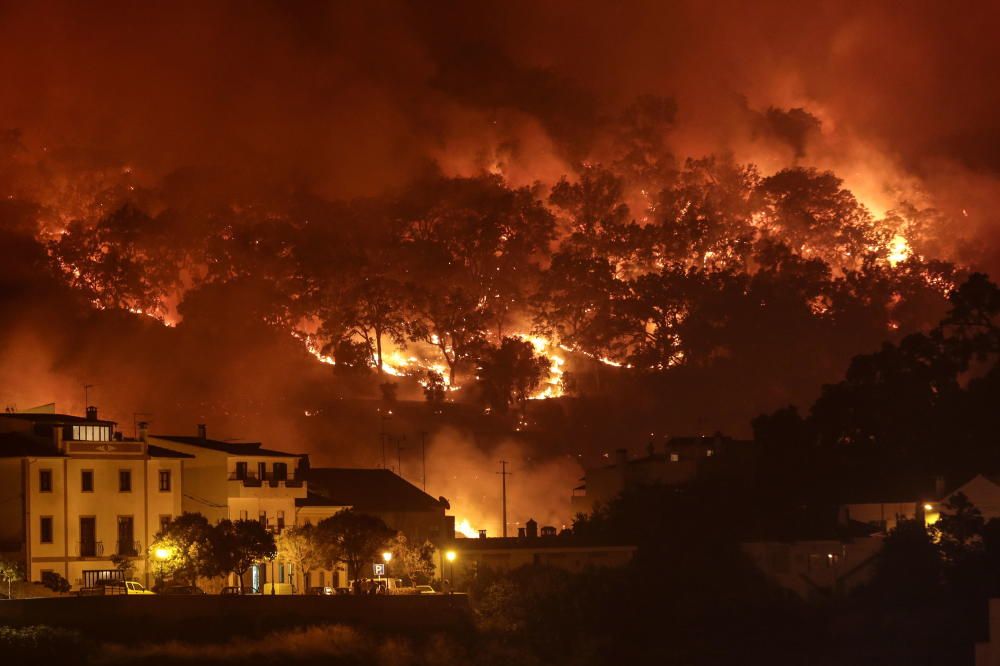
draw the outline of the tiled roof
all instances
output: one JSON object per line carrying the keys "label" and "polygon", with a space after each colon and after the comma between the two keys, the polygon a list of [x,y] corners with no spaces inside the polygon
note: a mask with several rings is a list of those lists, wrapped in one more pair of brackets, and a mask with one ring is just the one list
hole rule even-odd
{"label": "tiled roof", "polygon": [[59,452],[50,440],[33,436],[18,432],[0,433],[0,458],[23,457],[27,456],[48,457],[64,457],[63,453]]}
{"label": "tiled roof", "polygon": [[318,506],[325,499],[330,506],[350,506],[359,511],[437,511],[443,508],[442,503],[391,471],[383,469],[353,468],[310,468],[305,476],[312,495],[319,496],[300,500],[304,506]]}

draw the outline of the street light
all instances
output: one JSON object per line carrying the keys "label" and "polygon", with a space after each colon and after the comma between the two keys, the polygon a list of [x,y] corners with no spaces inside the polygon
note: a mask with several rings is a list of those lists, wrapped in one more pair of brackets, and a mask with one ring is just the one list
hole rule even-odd
{"label": "street light", "polygon": [[392,559],[392,553],[388,551],[382,553],[382,557],[384,561],[384,562],[389,563]]}
{"label": "street light", "polygon": [[449,576],[450,583],[449,588],[449,593],[452,593],[455,584],[454,579],[454,563],[457,557],[457,552],[453,550],[449,550],[445,553],[445,557],[449,563],[450,567]]}
{"label": "street light", "polygon": [[164,571],[164,565],[166,561],[172,558],[173,554],[172,549],[163,546],[159,546],[154,551],[154,556],[159,564],[159,584],[163,585]]}

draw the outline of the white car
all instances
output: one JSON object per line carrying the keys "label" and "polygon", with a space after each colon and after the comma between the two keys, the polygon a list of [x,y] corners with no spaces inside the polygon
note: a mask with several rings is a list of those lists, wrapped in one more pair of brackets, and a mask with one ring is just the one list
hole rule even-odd
{"label": "white car", "polygon": [[418,585],[414,588],[418,594],[425,595],[432,595],[438,593],[429,585]]}
{"label": "white car", "polygon": [[110,585],[105,586],[105,594],[147,595],[154,595],[155,593],[147,589],[141,584],[135,581],[126,581],[122,584]]}

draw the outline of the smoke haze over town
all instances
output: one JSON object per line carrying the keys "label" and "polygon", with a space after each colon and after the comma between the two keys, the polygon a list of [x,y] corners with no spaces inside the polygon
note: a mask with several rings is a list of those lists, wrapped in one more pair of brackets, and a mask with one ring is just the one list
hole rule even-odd
{"label": "smoke haze over town", "polygon": [[[83,412],[84,393],[126,432],[143,419],[156,431],[191,432],[203,421],[218,438],[256,438],[328,464],[394,467],[419,486],[425,442],[428,493],[445,496],[473,525],[497,533],[498,459],[512,459],[516,520],[569,521],[568,492],[584,464],[598,464],[620,446],[640,451],[670,435],[749,434],[751,418],[793,403],[805,407],[844,373],[851,358],[937,324],[947,308],[946,295],[971,272],[1000,270],[1000,80],[1000,44],[982,29],[998,18],[988,2],[956,10],[942,3],[832,3],[824,8],[775,2],[455,3],[298,3],[74,3],[0,3],[0,403],[21,408],[55,401],[62,411]],[[494,395],[504,337],[524,342],[546,365],[542,380],[508,404]],[[427,399],[428,370],[439,375],[445,398],[439,407]]]}

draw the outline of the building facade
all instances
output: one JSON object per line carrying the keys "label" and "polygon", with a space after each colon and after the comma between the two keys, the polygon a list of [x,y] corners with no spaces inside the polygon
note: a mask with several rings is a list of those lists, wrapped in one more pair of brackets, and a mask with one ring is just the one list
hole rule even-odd
{"label": "building facade", "polygon": [[0,414],[0,485],[6,494],[0,502],[0,549],[23,562],[27,579],[37,582],[47,570],[60,574],[73,586],[83,585],[83,571],[116,568],[112,559],[115,555],[132,565],[132,577],[149,584],[148,546],[163,524],[181,513],[184,463],[188,456],[121,436],[114,422],[97,418],[97,409],[88,407],[86,417],[58,414],[52,405],[51,411]]}

